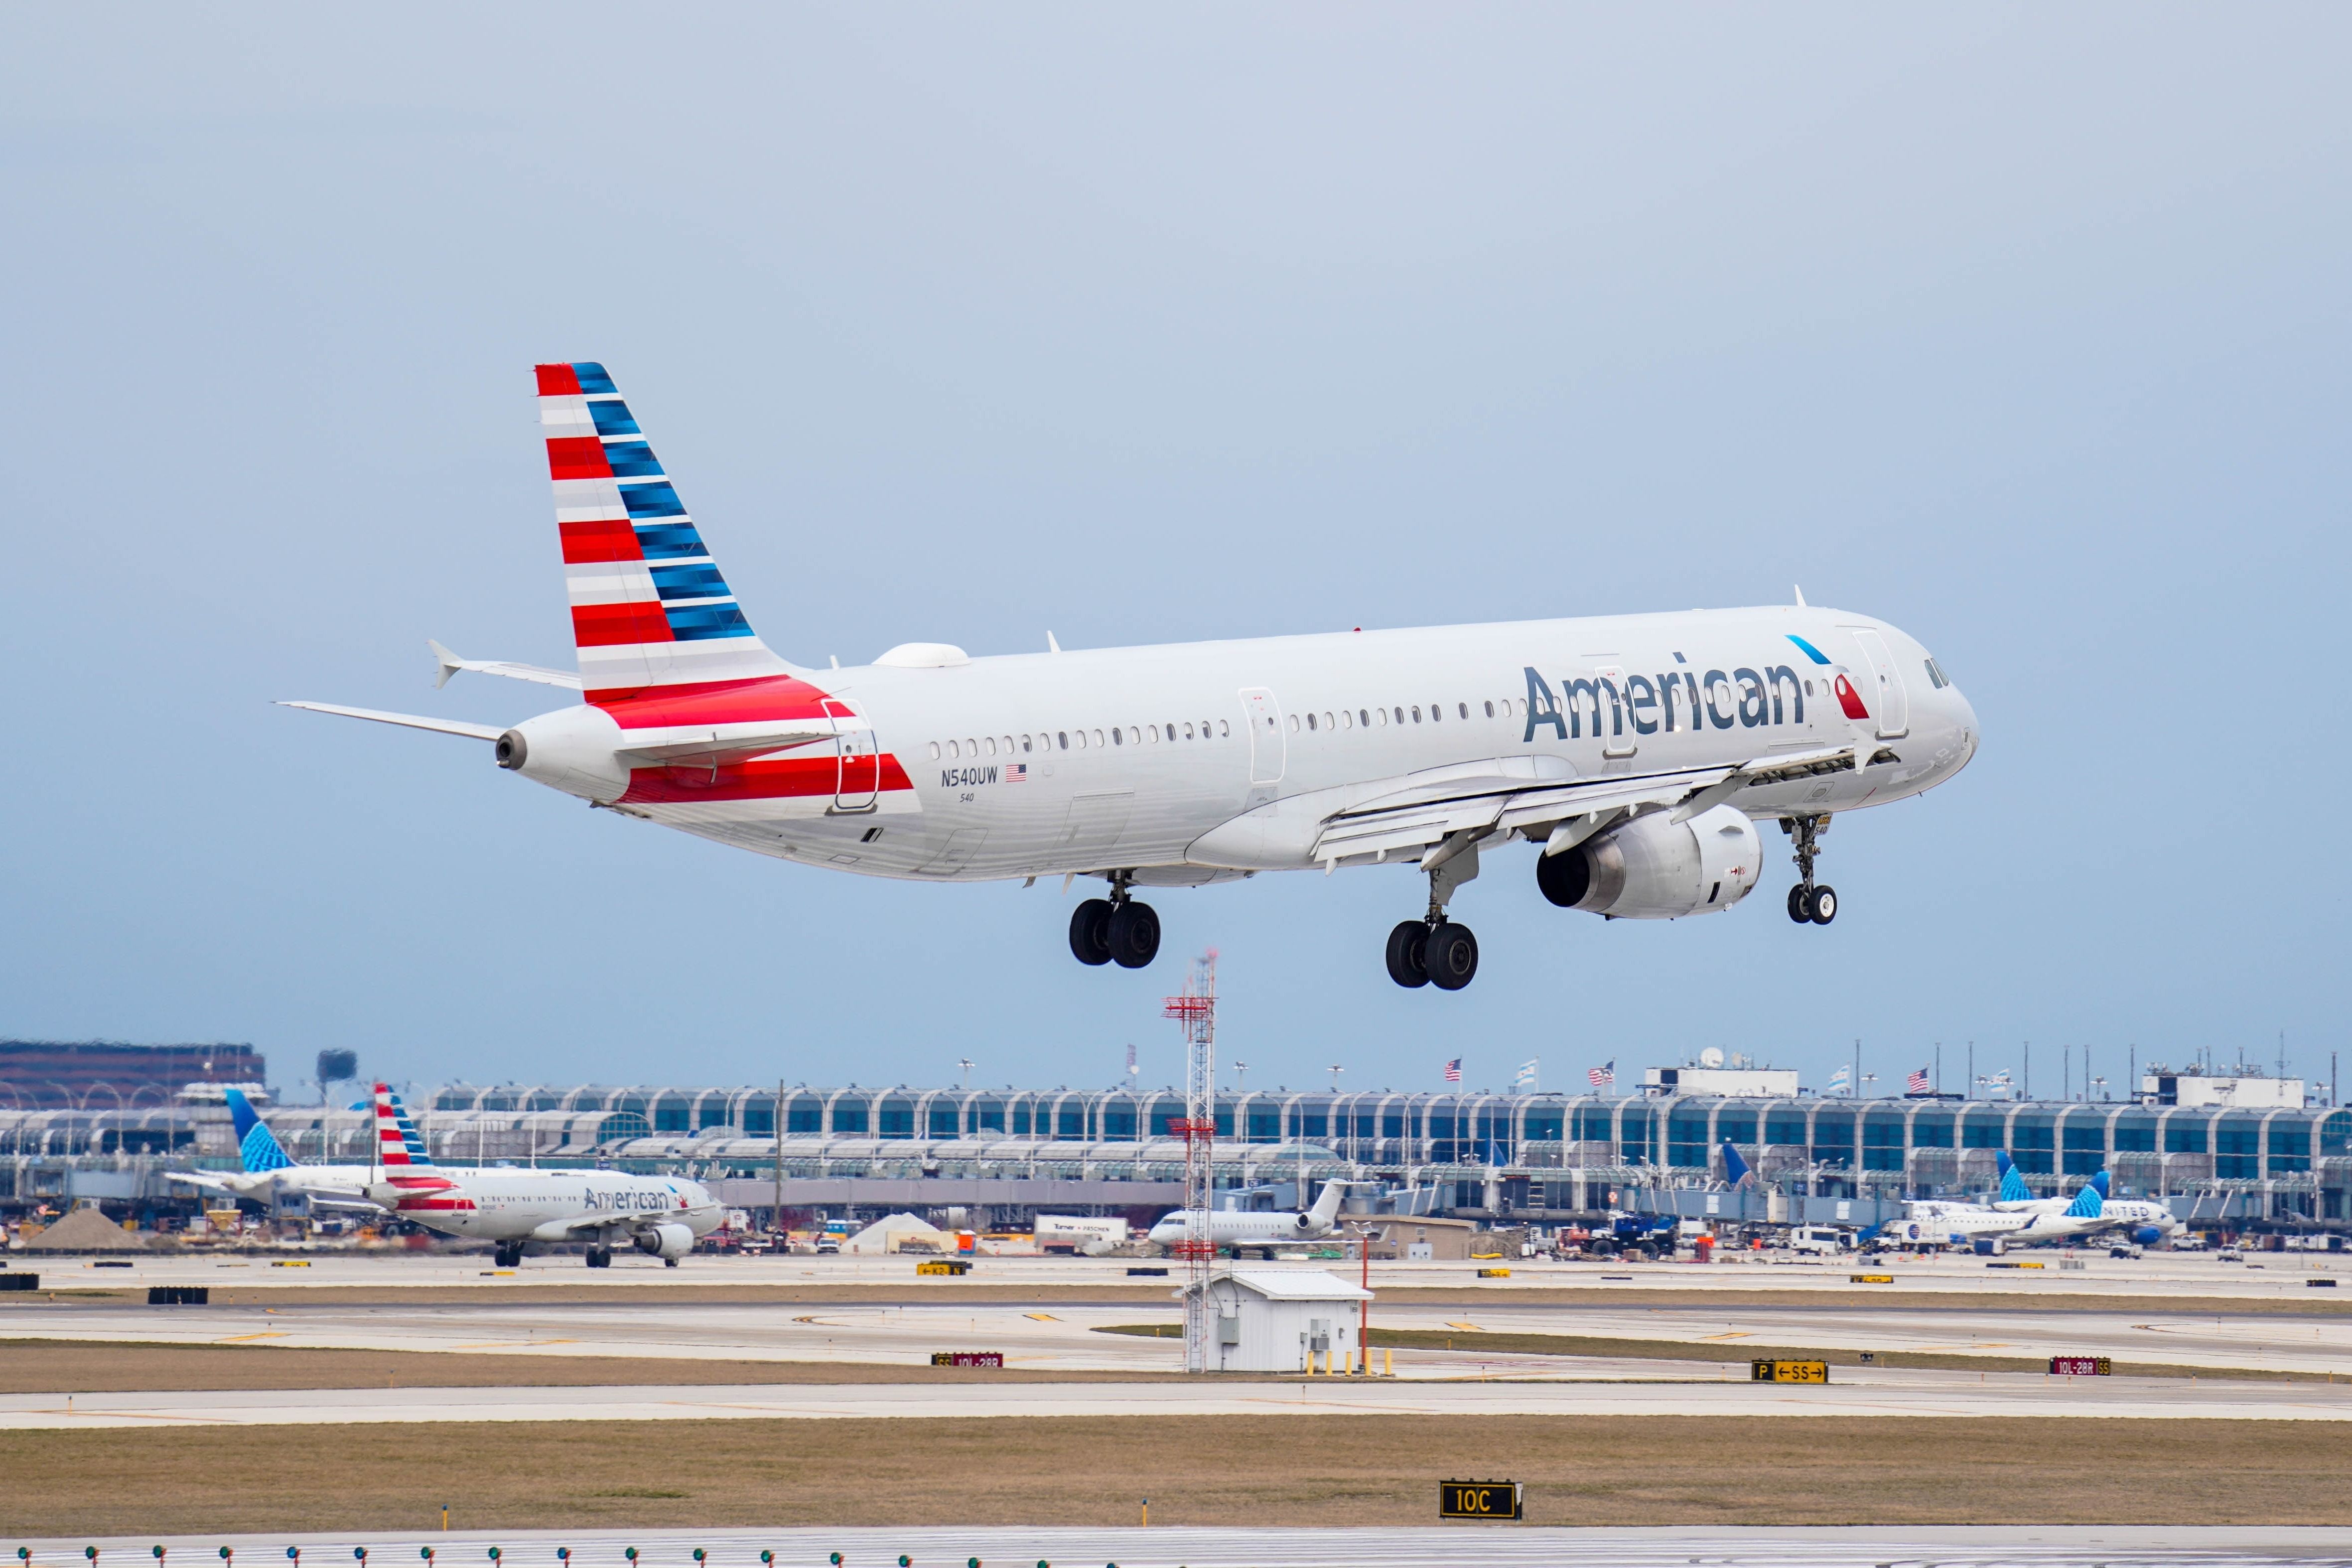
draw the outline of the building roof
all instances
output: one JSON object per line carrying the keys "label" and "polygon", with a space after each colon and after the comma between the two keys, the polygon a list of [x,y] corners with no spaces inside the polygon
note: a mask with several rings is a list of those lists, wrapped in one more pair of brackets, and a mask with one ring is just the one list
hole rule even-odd
{"label": "building roof", "polygon": [[1227,1279],[1269,1300],[1317,1301],[1372,1300],[1372,1293],[1345,1282],[1325,1269],[1244,1269],[1228,1268],[1213,1275],[1212,1283]]}

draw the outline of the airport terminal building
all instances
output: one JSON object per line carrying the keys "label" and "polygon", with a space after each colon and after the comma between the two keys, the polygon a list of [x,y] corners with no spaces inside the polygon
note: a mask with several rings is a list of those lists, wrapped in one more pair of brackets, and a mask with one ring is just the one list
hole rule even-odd
{"label": "airport terminal building", "polygon": [[[1738,1145],[1767,1191],[1801,1203],[1787,1217],[1817,1217],[1804,1201],[1835,1204],[1838,1219],[1891,1216],[1901,1199],[1979,1193],[1992,1186],[1994,1152],[2006,1149],[2038,1190],[2059,1193],[2106,1167],[2117,1195],[2166,1198],[2184,1218],[2341,1229],[2352,1224],[2352,1111],[2301,1105],[2302,1095],[2202,1097],[2177,1087],[2123,1101],[1983,1100],[1687,1093],[1654,1069],[1645,1090],[1630,1096],[1228,1090],[1216,1102],[1218,1184],[1238,1206],[1285,1206],[1325,1179],[1357,1182],[1349,1209],[1546,1222],[1657,1204],[1661,1194],[1702,1192],[1721,1183],[1720,1144]],[[436,1159],[451,1163],[598,1164],[697,1174],[733,1205],[848,1213],[958,1207],[1013,1223],[1037,1210],[1104,1213],[1167,1208],[1181,1200],[1183,1146],[1165,1131],[1184,1110],[1175,1091],[835,1087],[725,1088],[453,1085],[413,1097],[418,1122]],[[0,1206],[73,1195],[161,1195],[138,1173],[176,1159],[226,1166],[235,1153],[220,1106],[0,1109]],[[296,1160],[364,1162],[369,1145],[362,1113],[316,1107],[269,1107],[267,1117]]]}

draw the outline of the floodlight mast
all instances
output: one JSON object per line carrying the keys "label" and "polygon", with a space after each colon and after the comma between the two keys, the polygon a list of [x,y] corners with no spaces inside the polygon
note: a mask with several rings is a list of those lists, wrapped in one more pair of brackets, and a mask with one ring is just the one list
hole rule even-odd
{"label": "floodlight mast", "polygon": [[1186,1235],[1172,1249],[1185,1263],[1185,1363],[1187,1373],[1206,1372],[1211,1364],[1208,1286],[1216,1248],[1210,1236],[1215,1109],[1214,1030],[1216,950],[1212,949],[1194,962],[1182,994],[1166,999],[1162,1015],[1177,1022],[1188,1044],[1185,1118],[1169,1130],[1184,1139]]}

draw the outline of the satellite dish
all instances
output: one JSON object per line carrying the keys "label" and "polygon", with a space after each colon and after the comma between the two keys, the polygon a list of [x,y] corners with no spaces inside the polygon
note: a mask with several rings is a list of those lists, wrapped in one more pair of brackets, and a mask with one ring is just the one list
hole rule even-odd
{"label": "satellite dish", "polygon": [[1700,1054],[1699,1060],[1702,1067],[1708,1068],[1718,1068],[1722,1067],[1725,1059],[1724,1053],[1717,1047],[1706,1047]]}

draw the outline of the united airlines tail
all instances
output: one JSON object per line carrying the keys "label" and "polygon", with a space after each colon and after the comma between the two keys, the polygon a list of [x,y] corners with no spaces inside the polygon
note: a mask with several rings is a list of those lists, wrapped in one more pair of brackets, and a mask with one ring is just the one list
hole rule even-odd
{"label": "united airlines tail", "polygon": [[2006,1151],[1996,1151],[1996,1161],[2000,1181],[1999,1198],[2001,1202],[2032,1201],[2035,1196]]}
{"label": "united airlines tail", "polygon": [[539,395],[583,688],[590,703],[626,697],[645,689],[765,678],[793,671],[758,639],[637,423],[601,363],[579,362],[536,366]]}
{"label": "united airlines tail", "polygon": [[242,1170],[247,1173],[258,1173],[292,1167],[295,1163],[286,1153],[267,1124],[260,1119],[243,1092],[232,1087],[225,1091],[238,1142]]}
{"label": "united airlines tail", "polygon": [[2094,1219],[2101,1217],[2104,1207],[2103,1184],[2095,1179],[2080,1189],[2074,1200],[2063,1212],[2067,1218]]}
{"label": "united airlines tail", "polygon": [[1721,1145],[1727,1184],[1735,1188],[1742,1184],[1751,1173],[1751,1170],[1732,1142],[1727,1139]]}

